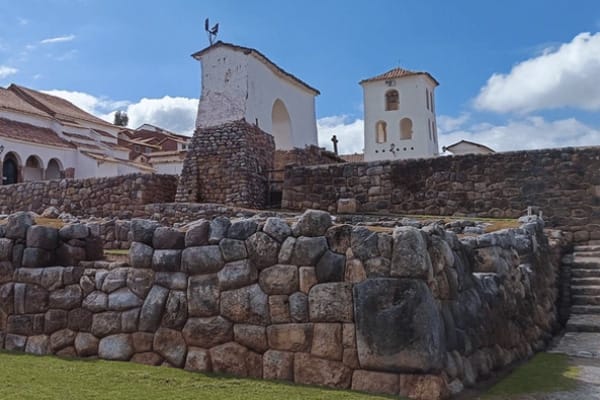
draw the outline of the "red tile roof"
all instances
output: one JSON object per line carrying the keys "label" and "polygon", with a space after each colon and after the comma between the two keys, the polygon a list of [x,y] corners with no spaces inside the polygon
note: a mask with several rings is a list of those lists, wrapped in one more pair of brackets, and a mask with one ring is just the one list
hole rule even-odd
{"label": "red tile roof", "polygon": [[422,75],[429,77],[437,86],[439,83],[432,75],[427,72],[416,71],[412,71],[408,70],[398,67],[377,76],[365,79],[359,82],[359,84],[370,82],[385,80],[402,78],[404,77]]}
{"label": "red tile roof", "polygon": [[49,118],[48,113],[44,112],[30,104],[15,93],[7,89],[0,87],[0,109],[3,109],[21,112]]}
{"label": "red tile roof", "polygon": [[290,80],[314,93],[314,95],[318,95],[321,93],[316,89],[309,85],[292,74],[287,72],[277,65],[256,49],[240,46],[220,41],[217,41],[216,43],[191,55],[198,60],[205,54],[211,50],[220,47],[227,47],[236,51],[242,52],[248,55],[252,55],[269,67],[274,70],[275,73]]}
{"label": "red tile roof", "polygon": [[74,148],[74,146],[67,141],[59,137],[55,132],[48,128],[44,128],[16,121],[3,118],[0,118],[0,136],[3,137],[28,142],[53,146],[68,148]]}

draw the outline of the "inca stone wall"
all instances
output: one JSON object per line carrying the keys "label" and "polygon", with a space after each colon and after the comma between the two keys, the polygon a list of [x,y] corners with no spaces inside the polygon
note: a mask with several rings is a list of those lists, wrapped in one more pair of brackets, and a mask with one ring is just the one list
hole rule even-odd
{"label": "inca stone wall", "polygon": [[310,145],[303,149],[297,148],[290,150],[276,150],[274,157],[274,170],[278,172],[273,175],[273,179],[278,180],[284,180],[284,168],[290,165],[301,166],[320,165],[340,163],[346,162],[334,153],[313,145]]}
{"label": "inca stone wall", "polygon": [[[407,226],[395,228],[392,234],[348,225],[333,225],[328,213],[308,210],[292,225],[274,216],[261,223],[251,219],[232,220],[223,217],[195,222],[185,233],[144,219],[131,221],[132,241],[129,265],[72,259],[57,267],[52,254],[58,255],[62,242],[80,248],[90,232],[79,225],[68,225],[59,231],[35,226],[24,216],[11,217],[5,229],[0,230],[0,347],[12,351],[121,360],[254,377],[402,395],[417,399],[436,399],[461,390],[491,373],[544,347],[556,328],[556,278],[561,249],[559,241],[549,242],[542,229],[544,223],[535,217],[524,218],[522,227],[463,239],[433,223],[421,229]],[[39,262],[24,262],[31,249],[44,249]],[[22,243],[26,244],[22,263],[15,262],[14,254]]]}
{"label": "inca stone wall", "polygon": [[19,211],[32,211],[40,214],[48,207],[56,207],[59,211],[73,214],[79,216],[107,216],[129,218],[142,211],[145,204],[174,201],[178,176],[153,174],[130,174],[115,177],[80,179],[68,179],[22,183],[12,185],[0,186],[0,213],[7,214]]}
{"label": "inca stone wall", "polygon": [[388,212],[408,214],[449,215],[453,214],[484,217],[517,217],[524,214],[528,206],[537,206],[543,211],[545,219],[553,226],[563,227],[573,233],[575,240],[600,239],[600,147],[585,148],[571,148],[501,153],[490,155],[470,155],[398,161],[388,161],[364,163],[349,163],[336,165],[287,168],[283,191],[283,207],[294,210],[313,208],[337,212],[339,205],[353,199],[359,212]]}
{"label": "inca stone wall", "polygon": [[245,121],[237,121],[213,127],[197,130],[192,139],[183,167],[176,197],[176,202],[199,202],[218,203],[243,207],[263,208],[267,203],[268,183],[268,173],[273,167],[273,155],[275,148],[273,137]]}

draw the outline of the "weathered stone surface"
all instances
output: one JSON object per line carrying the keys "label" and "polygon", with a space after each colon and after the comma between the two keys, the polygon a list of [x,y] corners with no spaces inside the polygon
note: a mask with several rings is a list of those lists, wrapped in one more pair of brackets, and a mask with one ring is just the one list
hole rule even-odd
{"label": "weathered stone surface", "polygon": [[271,325],[267,327],[267,335],[269,348],[277,350],[292,351],[296,352],[301,351],[309,352],[310,350],[312,335],[312,324],[304,324],[292,323],[290,324],[285,324]]}
{"label": "weathered stone surface", "polygon": [[209,237],[209,229],[210,223],[205,220],[201,220],[192,224],[185,234],[185,247],[193,247],[207,245]]}
{"label": "weathered stone surface", "polygon": [[208,350],[200,348],[194,347],[189,347],[185,364],[185,369],[189,371],[204,372],[210,372],[212,368],[211,367],[210,354]]}
{"label": "weathered stone surface", "polygon": [[433,399],[442,399],[448,397],[448,388],[445,381],[441,376],[433,375],[414,375],[402,374],[400,376],[399,395],[418,400]]}
{"label": "weathered stone surface", "polygon": [[82,357],[95,356],[98,352],[99,339],[92,334],[83,332],[80,332],[76,335],[74,343],[78,356]]}
{"label": "weathered stone surface", "polygon": [[315,267],[304,266],[299,268],[299,288],[301,292],[307,294],[314,285],[318,283],[317,281]]}
{"label": "weathered stone surface", "polygon": [[[129,269],[127,276],[126,285],[138,298],[144,299],[148,293],[151,287],[155,277],[155,273],[149,269]],[[160,285],[162,283],[156,282]],[[162,286],[169,287],[164,285]]]}
{"label": "weathered stone surface", "polygon": [[246,364],[248,372],[248,377],[258,379],[263,379],[263,359],[262,354],[256,353],[248,350],[246,357]]}
{"label": "weathered stone surface", "polygon": [[21,263],[23,267],[32,268],[36,268],[45,267],[50,265],[54,262],[54,257],[53,252],[40,248],[28,247],[24,249]]}
{"label": "weathered stone surface", "polygon": [[48,334],[52,334],[56,331],[66,328],[68,325],[68,312],[65,310],[48,310],[44,316],[44,333]]}
{"label": "weathered stone surface", "polygon": [[214,275],[201,275],[189,277],[187,292],[188,312],[189,315],[195,317],[206,317],[216,315],[219,313],[219,283],[217,275],[213,274]]}
{"label": "weathered stone surface", "polygon": [[13,241],[9,239],[5,238],[0,238],[0,261],[12,261],[12,257]]}
{"label": "weathered stone surface", "polygon": [[98,350],[99,357],[104,359],[125,361],[129,360],[134,353],[133,343],[132,345],[131,335],[125,334],[117,334],[115,335],[107,336],[100,340]]}
{"label": "weathered stone surface", "polygon": [[358,359],[358,353],[356,349],[354,348],[345,348],[343,352],[343,361],[342,359],[343,364],[354,370],[359,369],[360,367]]}
{"label": "weathered stone surface", "polygon": [[275,217],[268,217],[263,228],[263,232],[264,232],[276,240],[281,243],[288,237],[291,235],[291,230],[287,223],[283,219]]}
{"label": "weathered stone surface", "polygon": [[68,316],[68,328],[75,331],[88,332],[91,330],[92,322],[92,312],[88,310],[82,308],[78,308],[73,310],[69,311]]}
{"label": "weathered stone surface", "polygon": [[221,292],[220,311],[222,315],[237,323],[245,323],[261,325],[267,325],[269,322],[268,297],[261,289],[258,283],[239,289]]}
{"label": "weathered stone surface", "polygon": [[280,246],[279,242],[263,232],[257,232],[246,240],[246,246],[249,258],[254,266],[259,269],[263,269],[270,266],[274,265],[278,262],[278,258]]}
{"label": "weathered stone surface", "polygon": [[245,219],[233,222],[229,227],[227,233],[227,238],[232,239],[241,240],[245,240],[257,231],[258,225],[255,220],[249,219]]}
{"label": "weathered stone surface", "polygon": [[339,282],[344,281],[346,258],[345,256],[328,250],[321,257],[316,266],[316,276],[319,283],[334,282]]}
{"label": "weathered stone surface", "polygon": [[290,236],[285,239],[282,244],[278,256],[278,263],[283,264],[289,264],[291,260],[296,241],[296,238]]}
{"label": "weathered stone surface", "polygon": [[178,230],[174,228],[161,226],[154,231],[152,245],[153,249],[183,249],[185,246],[185,233]]}
{"label": "weathered stone surface", "polygon": [[121,330],[121,314],[118,312],[108,311],[110,312],[97,313],[93,315],[92,320],[92,326],[91,331],[95,336],[99,337],[103,337],[112,334],[119,333]]}
{"label": "weathered stone surface", "polygon": [[109,294],[108,299],[108,309],[113,310],[121,311],[141,306],[144,302],[138,297],[127,287],[123,287]]}
{"label": "weathered stone surface", "polygon": [[434,274],[441,272],[445,267],[452,267],[454,264],[454,255],[448,243],[440,237],[435,235],[430,236],[431,243],[428,249],[431,261]]}
{"label": "weathered stone surface", "polygon": [[225,373],[243,377],[248,376],[248,368],[246,358],[247,358],[248,350],[244,347],[234,342],[230,342],[211,348],[210,351],[210,355],[213,371],[217,373]]}
{"label": "weathered stone surface", "polygon": [[221,316],[216,317],[198,318],[190,318],[188,319],[182,332],[185,340],[188,346],[192,346],[205,348],[209,348],[233,340],[233,324]]}
{"label": "weathered stone surface", "polygon": [[68,329],[63,329],[52,334],[49,338],[49,347],[52,353],[56,353],[58,351],[70,346],[73,346],[76,336],[76,332]]}
{"label": "weathered stone surface", "polygon": [[35,225],[28,228],[27,232],[26,247],[32,247],[41,248],[47,250],[55,250],[58,244],[58,230],[55,228],[38,225]]}
{"label": "weathered stone surface", "polygon": [[28,336],[27,343],[25,347],[25,352],[30,354],[39,355],[45,355],[50,354],[49,341],[49,337],[46,335],[37,335],[33,336]]}
{"label": "weathered stone surface", "polygon": [[0,264],[0,283],[4,283],[9,282],[12,280],[14,271],[13,264],[9,261],[1,261]]}
{"label": "weathered stone surface", "polygon": [[345,323],[343,324],[342,335],[342,342],[344,347],[347,348],[354,348],[356,347],[356,343],[355,326],[353,323]]}
{"label": "weathered stone surface", "polygon": [[18,335],[10,333],[6,335],[4,343],[4,348],[9,351],[17,351],[21,352],[25,351],[25,347],[27,342],[27,336]]}
{"label": "weathered stone surface", "polygon": [[308,297],[305,293],[297,292],[289,296],[289,311],[292,322],[308,322]]}
{"label": "weathered stone surface", "polygon": [[219,246],[213,245],[208,246],[189,247],[182,251],[182,270],[191,274],[206,274],[218,272],[224,264],[224,261]]}
{"label": "weathered stone surface", "polygon": [[259,277],[259,283],[262,290],[266,293],[271,295],[282,294],[290,294],[298,290],[298,268],[294,265],[288,265],[276,264],[261,271]]}
{"label": "weathered stone surface", "polygon": [[[391,263],[390,259],[382,257],[376,257],[366,260],[360,267],[356,265],[356,273],[361,279],[356,282],[359,282],[367,278],[389,277],[391,270]],[[352,260],[356,261],[360,262],[360,260]],[[362,272],[360,269],[362,266]]]}
{"label": "weathered stone surface", "polygon": [[293,381],[294,377],[293,375],[294,357],[294,353],[274,350],[268,350],[263,356],[263,375],[264,379],[275,380],[282,380]]}
{"label": "weathered stone surface", "polygon": [[7,217],[7,222],[5,226],[5,237],[11,239],[25,239],[27,231],[29,227],[35,224],[35,223],[30,213],[26,212],[17,212],[12,214]]}
{"label": "weathered stone surface", "polygon": [[143,352],[141,353],[137,353],[133,355],[130,361],[135,363],[152,366],[158,366],[162,364],[164,360],[161,356],[153,352]]}
{"label": "weathered stone surface", "polygon": [[236,261],[227,263],[218,273],[219,286],[221,290],[237,289],[238,288],[249,285],[256,281],[258,276],[258,272],[250,262],[248,259]]}
{"label": "weathered stone surface", "polygon": [[351,233],[351,248],[354,255],[355,256],[364,262],[369,259],[380,256],[378,245],[378,237],[377,233],[371,231],[365,227],[355,227]]}
{"label": "weathered stone surface", "polygon": [[15,268],[18,268],[22,266],[22,260],[25,247],[25,245],[23,244],[16,244],[13,246],[12,255],[12,263]]}
{"label": "weathered stone surface", "polygon": [[428,279],[432,274],[432,267],[431,262],[427,248],[427,242],[422,232],[414,227],[406,226],[395,228],[393,235],[394,241],[390,275],[393,277],[402,277]]}
{"label": "weathered stone surface", "polygon": [[347,283],[325,283],[313,286],[308,295],[310,320],[317,322],[352,322],[353,318],[352,301],[352,285]]}
{"label": "weathered stone surface", "polygon": [[225,217],[215,217],[210,223],[210,232],[208,240],[210,244],[216,244],[221,240],[226,237],[227,232],[231,223],[229,219]]}
{"label": "weathered stone surface", "polygon": [[183,338],[182,333],[176,330],[164,328],[159,328],[155,334],[153,347],[156,352],[173,365],[177,367],[183,367],[186,359],[187,349],[186,344]]}
{"label": "weathered stone surface", "polygon": [[130,333],[135,332],[138,330],[139,317],[141,309],[139,308],[134,308],[129,310],[121,312],[121,328],[122,332]]}
{"label": "weathered stone surface", "polygon": [[188,275],[182,272],[177,272],[173,273],[167,272],[156,272],[154,275],[154,282],[158,285],[165,287],[171,290],[186,290],[188,285]]}
{"label": "weathered stone surface", "polygon": [[62,227],[58,232],[60,239],[64,241],[68,241],[74,239],[84,239],[88,237],[90,233],[88,226],[82,223],[76,223],[74,224],[68,224]]}
{"label": "weathered stone surface", "polygon": [[24,284],[16,283],[14,286],[14,312],[20,314],[26,314],[41,313],[46,311],[48,307],[49,295],[48,291],[36,285]]}
{"label": "weathered stone surface", "polygon": [[169,292],[166,288],[156,285],[154,285],[148,294],[144,302],[140,313],[139,324],[139,328],[141,331],[152,332],[156,331],[161,320],[162,311],[164,307]]}
{"label": "weathered stone surface", "polygon": [[234,341],[241,344],[246,347],[257,352],[261,353],[265,352],[268,348],[266,329],[264,326],[241,324],[237,324],[233,326],[234,334]]}
{"label": "weathered stone surface", "polygon": [[161,325],[169,328],[181,330],[186,322],[188,314],[187,300],[185,292],[171,290],[166,303]]}
{"label": "weathered stone surface", "polygon": [[176,272],[180,270],[181,266],[182,250],[155,249],[153,253],[152,262],[152,269],[156,271],[167,271]]}
{"label": "weathered stone surface", "polygon": [[316,385],[346,389],[350,387],[352,376],[352,370],[340,362],[321,359],[305,353],[296,353],[294,361],[294,382],[299,384]]}
{"label": "weathered stone surface", "polygon": [[332,222],[330,214],[324,211],[318,210],[306,210],[292,226],[292,231],[295,236],[309,236],[307,237],[321,236],[325,235],[326,231],[332,224]]}
{"label": "weathered stone surface", "polygon": [[283,323],[287,323],[291,322],[288,295],[270,295],[269,298],[269,307],[271,323],[276,324]]}
{"label": "weathered stone surface", "polygon": [[[357,348],[361,367],[394,372],[428,371],[441,369],[445,351],[442,320],[430,291],[424,281],[413,279],[392,279],[381,278],[367,280],[354,286],[354,299]],[[389,335],[390,330],[395,335]]]}
{"label": "weathered stone surface", "polygon": [[400,379],[398,374],[361,370],[357,370],[353,372],[352,381],[352,390],[378,394],[395,395],[399,394],[399,389]]}
{"label": "weathered stone surface", "polygon": [[352,214],[356,213],[359,209],[359,202],[354,198],[340,198],[337,202],[337,213],[340,214]]}
{"label": "weathered stone surface", "polygon": [[80,261],[85,261],[87,256],[85,248],[80,247],[72,246],[66,243],[60,243],[56,251],[56,263],[60,265],[73,266],[78,265]]}
{"label": "weathered stone surface", "polygon": [[351,245],[351,239],[352,225],[335,225],[328,229],[325,235],[328,242],[329,247],[332,251],[337,253],[344,254]]}
{"label": "weathered stone surface", "polygon": [[223,259],[227,262],[245,259],[248,254],[246,248],[245,242],[241,240],[229,239],[224,239],[219,242],[219,246],[223,255]]}
{"label": "weathered stone surface", "polygon": [[132,236],[132,240],[135,242],[140,242],[152,246],[153,242],[153,238],[154,232],[160,225],[158,222],[149,220],[139,219],[131,219],[130,229]]}
{"label": "weathered stone surface", "polygon": [[101,291],[95,291],[91,293],[83,300],[82,307],[87,309],[93,312],[97,312],[106,311],[108,308],[108,295]]}
{"label": "weathered stone surface", "polygon": [[126,286],[127,274],[127,268],[118,268],[108,272],[102,282],[101,288],[104,292],[109,293]]}
{"label": "weathered stone surface", "polygon": [[313,326],[313,333],[311,350],[311,354],[315,356],[332,360],[342,360],[343,351],[342,340],[342,324],[338,323],[315,323]]}
{"label": "weathered stone surface", "polygon": [[154,334],[145,332],[134,332],[132,335],[132,341],[134,348],[135,352],[138,353],[148,352],[152,350],[154,338]]}
{"label": "weathered stone surface", "polygon": [[61,289],[50,292],[49,299],[49,307],[54,308],[67,310],[77,308],[81,306],[82,300],[82,291],[80,285],[70,285],[62,289]]}
{"label": "weathered stone surface", "polygon": [[297,238],[295,244],[291,260],[291,264],[302,266],[314,266],[322,255],[327,249],[327,240],[323,236],[315,237],[308,237],[302,236]]}
{"label": "weathered stone surface", "polygon": [[42,334],[44,331],[44,314],[18,314],[8,316],[6,323],[6,332],[21,335],[33,335]]}

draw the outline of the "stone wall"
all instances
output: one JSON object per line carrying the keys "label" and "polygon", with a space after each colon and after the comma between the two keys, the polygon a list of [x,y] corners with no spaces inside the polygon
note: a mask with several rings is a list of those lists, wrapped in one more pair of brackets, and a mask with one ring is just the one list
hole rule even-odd
{"label": "stone wall", "polygon": [[600,239],[600,147],[585,148],[571,148],[501,153],[489,155],[470,155],[398,161],[388,161],[364,163],[349,163],[336,165],[287,168],[283,191],[283,207],[294,210],[313,208],[337,212],[339,200],[354,199],[359,212],[387,212],[407,214],[448,215],[462,215],[484,217],[517,217],[524,214],[528,206],[539,206],[550,225],[564,228],[572,232],[576,240]]}
{"label": "stone wall", "polygon": [[0,186],[0,213],[7,214],[19,211],[33,211],[40,214],[47,208],[51,206],[56,207],[59,211],[81,216],[115,216],[128,217],[135,216],[142,211],[145,204],[159,202],[173,202],[177,185],[177,176],[153,174],[130,174],[115,177],[80,179],[69,179],[21,183],[12,185]]}
{"label": "stone wall", "polygon": [[311,145],[303,149],[297,148],[290,150],[276,150],[274,157],[274,168],[275,172],[272,177],[273,180],[279,181],[284,179],[284,170],[286,166],[301,166],[320,165],[340,163],[344,163],[345,161],[333,152],[324,149],[317,146]]}
{"label": "stone wall", "polygon": [[[333,225],[328,213],[309,210],[292,225],[273,216],[262,223],[252,219],[231,220],[223,217],[195,222],[185,233],[147,220],[132,220],[130,266],[97,261],[59,267],[12,263],[10,253],[26,236],[28,247],[35,228],[12,219],[0,240],[0,347],[14,351],[121,360],[254,377],[402,395],[417,399],[438,399],[461,390],[498,369],[542,349],[556,327],[556,278],[561,249],[559,241],[548,242],[539,219],[530,216],[520,228],[461,239],[434,223],[423,228],[396,227],[391,234],[348,225]],[[62,228],[57,236],[76,240],[73,228]]]}
{"label": "stone wall", "polygon": [[268,173],[273,167],[273,155],[275,148],[273,137],[245,121],[237,121],[213,127],[198,129],[193,137],[184,163],[176,197],[176,202],[199,202],[218,203],[235,206],[261,208],[267,204],[268,182]]}

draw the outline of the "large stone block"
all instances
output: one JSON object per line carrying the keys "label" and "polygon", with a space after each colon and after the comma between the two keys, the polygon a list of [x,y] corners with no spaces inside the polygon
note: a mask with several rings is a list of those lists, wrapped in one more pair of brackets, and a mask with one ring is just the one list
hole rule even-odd
{"label": "large stone block", "polygon": [[9,282],[13,280],[13,274],[14,270],[13,263],[9,261],[0,261],[0,283],[5,283]]}
{"label": "large stone block", "polygon": [[297,292],[289,296],[289,311],[292,322],[307,322],[309,318],[308,313],[308,297],[305,293]]}
{"label": "large stone block", "polygon": [[128,270],[125,268],[118,268],[111,270],[107,273],[102,281],[102,283],[99,287],[105,292],[110,293],[118,289],[122,288],[126,286],[126,282]]}
{"label": "large stone block", "polygon": [[309,312],[310,320],[314,322],[352,322],[353,318],[352,293],[352,284],[346,283],[324,283],[313,286],[309,293],[308,299],[309,305]]}
{"label": "large stone block", "polygon": [[93,315],[92,320],[92,325],[91,330],[92,334],[98,337],[103,337],[112,334],[119,333],[121,330],[121,313],[111,311],[109,312],[97,313]]}
{"label": "large stone block", "polygon": [[98,352],[99,339],[89,333],[81,332],[76,335],[74,344],[78,356],[82,357],[95,356]]}
{"label": "large stone block", "polygon": [[268,350],[263,356],[263,375],[264,379],[275,380],[282,380],[293,381],[294,377],[293,375],[294,357],[294,353],[274,350]]}
{"label": "large stone block", "polygon": [[159,328],[154,337],[154,342],[153,346],[154,350],[170,363],[177,367],[183,367],[186,359],[187,348],[181,332],[176,330],[164,328]]}
{"label": "large stone block", "polygon": [[422,280],[377,278],[367,280],[354,286],[354,307],[357,345],[360,364],[362,368],[394,372],[427,372],[442,369],[445,352],[444,331],[441,317],[429,288]]}
{"label": "large stone block", "polygon": [[118,334],[114,335],[108,336],[100,340],[98,350],[98,356],[103,359],[125,361],[129,360],[134,353],[134,350],[131,335],[125,334]]}
{"label": "large stone block", "polygon": [[187,300],[185,292],[172,290],[169,294],[163,315],[161,325],[169,328],[181,330],[186,322],[188,314]]}
{"label": "large stone block", "polygon": [[64,289],[61,289],[50,292],[49,299],[49,307],[52,308],[68,310],[80,307],[82,303],[82,292],[81,288],[78,284],[66,286]]}
{"label": "large stone block", "polygon": [[334,282],[344,282],[346,258],[344,255],[336,253],[327,250],[321,257],[316,266],[316,276],[319,283]]}
{"label": "large stone block", "polygon": [[342,389],[349,389],[352,377],[352,370],[340,362],[327,360],[311,356],[305,353],[296,353],[294,361],[294,382],[299,384],[324,386]]}
{"label": "large stone block", "polygon": [[270,319],[272,324],[288,323],[291,322],[289,304],[289,295],[270,295],[269,298],[269,303]]}
{"label": "large stone block", "polygon": [[108,295],[101,291],[93,291],[87,296],[83,299],[82,307],[87,309],[93,312],[100,312],[108,310]]}
{"label": "large stone block", "polygon": [[129,252],[129,260],[130,264],[133,268],[148,269],[152,268],[152,263],[154,250],[151,246],[141,242],[132,242]]}
{"label": "large stone block", "polygon": [[257,352],[261,353],[265,352],[268,348],[266,329],[264,326],[241,324],[236,324],[234,327],[234,341],[241,344],[246,347]]}
{"label": "large stone block", "polygon": [[193,317],[206,317],[216,315],[219,313],[219,282],[216,274],[210,275],[199,275],[189,277],[188,282],[187,294],[188,314]]}
{"label": "large stone block", "polygon": [[248,360],[247,361],[249,351],[244,347],[234,342],[230,342],[209,349],[213,372],[220,373],[231,374],[237,376],[245,377],[249,375]]}
{"label": "large stone block", "polygon": [[227,232],[231,223],[229,219],[221,216],[222,217],[217,217],[210,221],[210,233],[207,241],[211,244],[219,243],[219,241],[226,237]]}
{"label": "large stone block", "polygon": [[315,323],[313,326],[313,333],[311,350],[311,354],[315,356],[328,359],[341,361],[343,353],[342,334],[342,323]]}
{"label": "large stone block", "polygon": [[64,329],[68,326],[68,312],[65,310],[50,310],[45,313],[44,318],[44,333],[48,334],[52,334],[56,331]]}
{"label": "large stone block", "polygon": [[152,332],[156,331],[161,321],[163,309],[169,293],[169,290],[163,287],[156,285],[154,285],[148,294],[142,306],[139,319],[139,328],[141,331]]}
{"label": "large stone block", "polygon": [[28,247],[24,249],[21,263],[23,267],[30,268],[37,268],[46,267],[52,265],[54,261],[54,252],[40,248]]}
{"label": "large stone block", "polygon": [[251,284],[257,281],[258,275],[256,268],[251,264],[249,260],[245,259],[246,260],[241,260],[227,263],[218,273],[219,286],[221,290],[237,289]]}
{"label": "large stone block", "polygon": [[207,245],[209,237],[209,229],[210,223],[205,220],[200,220],[191,224],[190,228],[189,228],[185,234],[185,247],[191,247]]}
{"label": "large stone block", "polygon": [[393,396],[399,393],[400,378],[398,374],[361,370],[357,370],[353,372],[352,381],[352,390]]}
{"label": "large stone block", "polygon": [[268,296],[263,292],[258,284],[256,284],[239,289],[227,291],[221,293],[220,308],[221,315],[222,315],[237,323],[245,323],[261,325],[267,325],[269,321]]}
{"label": "large stone block", "polygon": [[310,351],[313,331],[312,332],[313,324],[305,323],[303,324],[291,323],[289,324],[285,324],[271,325],[267,327],[267,335],[269,348],[277,350],[290,351],[296,352],[301,351],[307,352]]}
{"label": "large stone block", "polygon": [[306,210],[292,226],[292,231],[295,236],[309,236],[307,237],[321,236],[325,235],[326,231],[332,224],[331,215],[325,211],[317,210]]}
{"label": "large stone block", "polygon": [[28,228],[27,232],[26,247],[33,247],[40,248],[51,251],[55,250],[58,244],[58,230],[55,228],[38,225],[35,225]]}
{"label": "large stone block", "polygon": [[328,248],[327,242],[326,238],[321,236],[317,237],[306,237],[302,236],[296,239],[290,263],[299,266],[315,266],[322,255]]}
{"label": "large stone block", "polygon": [[45,355],[50,354],[49,339],[48,335],[37,335],[33,336],[28,336],[27,343],[25,347],[25,352],[30,354],[39,355]]}
{"label": "large stone block", "polygon": [[275,217],[269,217],[265,222],[263,229],[263,233],[264,232],[281,243],[289,236],[291,235],[291,230],[288,224],[283,219]]}
{"label": "large stone block", "polygon": [[227,262],[246,259],[248,255],[246,248],[245,242],[241,240],[229,239],[224,239],[219,242],[219,246],[221,250],[224,260]]}
{"label": "large stone block", "polygon": [[76,223],[72,224],[68,224],[62,227],[58,232],[60,239],[64,241],[68,241],[74,239],[84,239],[88,237],[90,233],[90,231],[87,225],[82,223]]}
{"label": "large stone block", "polygon": [[249,258],[254,266],[259,269],[263,269],[271,266],[277,264],[280,246],[279,242],[263,232],[257,232],[245,240]]}
{"label": "large stone block", "polygon": [[391,263],[390,276],[395,277],[418,278],[427,280],[431,277],[433,273],[431,261],[427,248],[427,242],[422,231],[409,226],[395,228],[393,235],[394,240]]}
{"label": "large stone block", "polygon": [[206,274],[218,272],[223,266],[224,262],[219,246],[215,245],[209,245],[210,246],[187,247],[182,254],[182,270],[190,274]]}
{"label": "large stone block", "polygon": [[178,230],[174,228],[161,226],[154,231],[152,245],[153,249],[183,249],[185,246],[185,233]]}
{"label": "large stone block", "polygon": [[259,283],[262,290],[266,293],[272,295],[290,294],[298,290],[299,283],[298,276],[298,267],[294,265],[286,265],[276,264],[261,271],[259,277]]}
{"label": "large stone block", "polygon": [[233,340],[233,324],[221,316],[216,317],[200,318],[190,318],[188,319],[182,332],[185,340],[188,346],[192,346],[204,348],[209,348]]}
{"label": "large stone block", "polygon": [[7,217],[7,222],[5,226],[5,237],[11,239],[25,239],[27,231],[29,227],[35,224],[31,213],[26,212],[17,212],[12,214]]}
{"label": "large stone block", "polygon": [[60,265],[70,266],[74,266],[78,265],[80,261],[85,261],[87,256],[85,248],[80,247],[72,246],[66,243],[60,243],[56,251],[56,262]]}
{"label": "large stone block", "polygon": [[241,240],[245,240],[257,231],[258,225],[255,220],[249,219],[245,219],[233,222],[229,227],[227,233],[227,238],[232,239]]}
{"label": "large stone block", "polygon": [[[126,285],[134,294],[140,298],[144,299],[148,293],[151,287],[155,277],[154,271],[147,269],[129,269],[127,276]],[[164,284],[157,280],[157,284],[161,285],[165,287],[172,288],[169,284]],[[171,274],[165,273],[167,276],[171,276]],[[185,285],[187,285],[187,279],[185,279]]]}
{"label": "large stone block", "polygon": [[5,261],[12,261],[12,257],[13,241],[10,239],[4,238],[0,238],[0,262]]}
{"label": "large stone block", "polygon": [[156,271],[164,271],[177,272],[181,269],[182,250],[159,249],[155,249],[153,253],[152,262],[152,268]]}
{"label": "large stone block", "polygon": [[72,345],[73,347],[76,336],[76,332],[72,331],[68,329],[64,329],[53,333],[49,338],[49,348],[52,353],[56,353],[61,350]]}
{"label": "large stone block", "polygon": [[48,308],[49,292],[43,288],[36,285],[24,284],[18,283],[14,285],[14,312],[20,314],[29,314],[46,312]]}
{"label": "large stone block", "polygon": [[123,311],[129,309],[138,307],[143,304],[143,300],[136,296],[128,287],[123,287],[113,292],[108,295],[108,308],[111,310]]}
{"label": "large stone block", "polygon": [[136,242],[140,242],[145,244],[152,247],[153,241],[154,232],[160,225],[158,222],[149,220],[139,219],[133,219],[130,225],[130,229],[132,236],[132,241]]}
{"label": "large stone block", "polygon": [[82,308],[79,308],[69,311],[68,316],[68,328],[75,331],[88,332],[91,330],[93,315],[91,311]]}
{"label": "large stone block", "polygon": [[184,368],[189,371],[204,372],[210,372],[211,370],[210,354],[208,350],[200,348],[194,347],[189,347]]}

